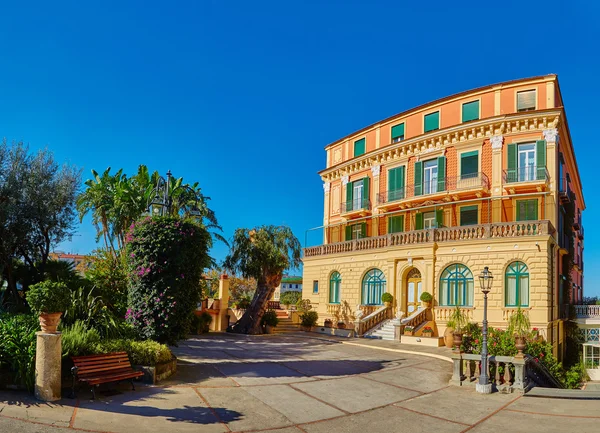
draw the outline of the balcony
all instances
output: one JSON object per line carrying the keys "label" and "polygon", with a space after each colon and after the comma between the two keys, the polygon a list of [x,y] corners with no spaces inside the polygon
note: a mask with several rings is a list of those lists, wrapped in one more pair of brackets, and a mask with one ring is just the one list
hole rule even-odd
{"label": "balcony", "polygon": [[363,216],[370,213],[371,207],[371,203],[369,199],[365,198],[358,198],[350,201],[342,202],[340,208],[340,213],[346,217],[359,216]]}
{"label": "balcony", "polygon": [[483,172],[476,173],[454,177],[447,177],[441,183],[439,179],[431,182],[424,182],[419,185],[412,185],[391,191],[387,191],[377,194],[377,205],[382,206],[394,204],[406,199],[411,199],[438,194],[445,194],[448,192],[473,190],[476,191],[488,190],[489,186],[489,179]]}
{"label": "balcony", "polygon": [[498,223],[453,227],[419,230],[388,234],[375,237],[371,237],[305,248],[304,253],[305,258],[336,254],[340,254],[358,251],[364,251],[410,245],[438,242],[467,241],[475,241],[485,239],[508,238],[516,238],[530,236],[548,235],[554,233],[554,228],[548,220],[537,221]]}
{"label": "balcony", "polygon": [[593,318],[600,319],[600,305],[575,305],[576,315],[578,319],[582,319]]}
{"label": "balcony", "polygon": [[527,166],[523,167],[520,167],[514,170],[503,170],[503,180],[505,188],[510,189],[515,189],[521,187],[537,186],[538,188],[542,185],[547,185],[549,181],[549,172],[545,166]]}
{"label": "balcony", "polygon": [[558,187],[559,191],[558,196],[559,194],[559,199],[561,204],[566,204],[572,202],[574,199],[574,194],[571,189],[567,178],[559,179],[559,183]]}

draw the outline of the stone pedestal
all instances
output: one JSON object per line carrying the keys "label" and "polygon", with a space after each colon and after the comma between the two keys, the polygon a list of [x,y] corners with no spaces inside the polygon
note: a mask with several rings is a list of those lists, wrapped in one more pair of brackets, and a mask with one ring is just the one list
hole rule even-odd
{"label": "stone pedestal", "polygon": [[219,282],[219,292],[220,306],[218,314],[217,321],[215,325],[215,331],[225,331],[228,326],[228,318],[227,316],[229,311],[228,307],[229,301],[229,282],[227,274],[221,274]]}
{"label": "stone pedestal", "polygon": [[55,401],[61,399],[61,375],[62,371],[61,367],[62,356],[61,333],[53,333],[37,332],[36,362],[35,373],[35,395],[39,400],[46,401]]}

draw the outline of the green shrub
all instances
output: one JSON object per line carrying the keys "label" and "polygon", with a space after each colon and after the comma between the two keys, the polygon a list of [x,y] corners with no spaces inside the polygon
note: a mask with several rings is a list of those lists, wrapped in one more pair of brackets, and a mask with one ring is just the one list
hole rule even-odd
{"label": "green shrub", "polygon": [[26,299],[33,312],[37,314],[65,312],[65,311],[69,305],[69,288],[65,285],[67,284],[49,281],[45,281],[32,285],[28,290]]}
{"label": "green shrub", "polygon": [[127,266],[124,254],[115,255],[105,249],[100,249],[93,252],[92,256],[86,261],[87,267],[85,274],[86,278],[96,287],[97,292],[107,307],[119,317],[123,317],[127,309]]}
{"label": "green shrub", "polygon": [[386,292],[382,294],[381,298],[382,302],[387,303],[392,303],[393,301],[393,297],[390,293]]}
{"label": "green shrub", "polygon": [[301,299],[296,303],[296,307],[298,311],[302,314],[308,312],[312,310],[312,305],[309,299]]}
{"label": "green shrub", "polygon": [[73,324],[74,325],[62,328],[62,351],[63,357],[82,356],[95,353],[95,349],[97,345],[101,340],[100,335],[97,330],[88,328],[84,322],[78,321]]}
{"label": "green shrub", "polygon": [[191,320],[191,325],[192,331],[196,334],[201,334],[208,333],[210,329],[210,324],[212,321],[212,316],[208,312],[204,311],[199,315],[193,314]]}
{"label": "green shrub", "polygon": [[275,327],[279,324],[279,320],[275,311],[271,310],[269,310],[264,313],[261,319],[261,326],[268,326]]}
{"label": "green shrub", "polygon": [[36,341],[36,333],[39,328],[39,322],[38,318],[32,315],[12,315],[4,314],[0,316],[0,366],[7,366],[12,375],[12,379],[15,384],[25,386],[28,390],[32,391],[35,383],[35,363]]}
{"label": "green shrub", "polygon": [[420,297],[420,299],[422,302],[426,302],[428,303],[432,302],[433,298],[433,296],[428,292],[423,292]]}
{"label": "green shrub", "polygon": [[162,363],[170,361],[173,356],[171,352],[167,346],[151,340],[146,340],[144,341],[131,341],[130,346],[130,351],[128,351],[132,364],[152,366]]}
{"label": "green shrub", "polygon": [[292,305],[296,305],[302,298],[302,293],[297,291],[287,291],[280,294],[280,303],[287,306]]}
{"label": "green shrub", "polygon": [[211,238],[207,230],[193,223],[170,217],[147,217],[131,226],[126,240],[127,246],[126,250],[130,283],[129,289],[127,319],[139,332],[143,338],[175,344],[177,340],[186,338],[189,332],[190,318],[199,300],[200,292],[200,282],[203,270],[209,267],[211,260],[207,253]]}
{"label": "green shrub", "polygon": [[318,313],[315,311],[308,311],[300,315],[301,323],[301,325],[305,327],[312,327],[316,326],[318,319]]}

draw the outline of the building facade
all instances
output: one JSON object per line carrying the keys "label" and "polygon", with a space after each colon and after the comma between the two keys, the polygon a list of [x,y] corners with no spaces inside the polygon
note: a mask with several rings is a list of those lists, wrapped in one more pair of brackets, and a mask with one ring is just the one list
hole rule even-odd
{"label": "building facade", "polygon": [[279,301],[282,293],[289,291],[293,291],[302,292],[302,276],[285,276],[282,280],[279,286],[276,288],[272,297],[272,300]]}
{"label": "building facade", "polygon": [[329,318],[341,303],[372,312],[380,306],[382,293],[389,292],[394,296],[394,307],[408,315],[418,310],[420,293],[432,293],[436,333],[443,334],[449,316],[457,305],[464,310],[472,321],[482,323],[483,298],[477,277],[487,265],[494,276],[488,315],[490,326],[505,327],[510,314],[519,307],[528,310],[532,324],[553,344],[559,357],[564,349],[564,322],[568,314],[568,304],[577,304],[583,296],[583,232],[582,213],[585,208],[581,183],[557,77],[549,75],[487,86],[434,101],[375,123],[325,147],[327,167],[319,173],[324,183],[323,245],[304,248],[303,278],[306,283],[302,297],[310,299],[322,320]]}

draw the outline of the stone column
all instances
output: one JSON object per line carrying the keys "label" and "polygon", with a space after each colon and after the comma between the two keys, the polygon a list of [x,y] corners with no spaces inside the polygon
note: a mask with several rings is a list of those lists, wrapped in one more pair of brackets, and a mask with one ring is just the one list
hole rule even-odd
{"label": "stone column", "polygon": [[48,333],[40,331],[36,333],[37,338],[35,376],[35,395],[39,400],[46,401],[56,401],[61,399],[62,349],[61,339],[62,337],[61,333]]}
{"label": "stone column", "polygon": [[501,202],[503,183],[502,179],[503,173],[503,156],[502,151],[504,139],[502,135],[491,136],[490,140],[492,149],[492,170],[491,189],[492,203],[491,201],[492,209],[491,222],[501,222],[501,212],[502,200]]}
{"label": "stone column", "polygon": [[228,325],[228,314],[229,310],[228,306],[229,296],[229,282],[227,274],[221,274],[219,282],[219,289],[220,309],[217,318],[217,322],[215,327],[215,331],[225,331]]}

